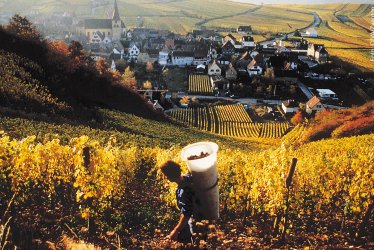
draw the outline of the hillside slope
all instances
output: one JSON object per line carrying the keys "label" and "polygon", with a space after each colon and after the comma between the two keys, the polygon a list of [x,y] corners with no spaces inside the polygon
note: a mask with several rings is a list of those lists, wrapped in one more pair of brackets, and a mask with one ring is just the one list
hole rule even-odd
{"label": "hillside slope", "polygon": [[95,64],[86,57],[78,60],[56,50],[48,43],[36,39],[24,38],[6,31],[0,27],[0,61],[2,65],[0,73],[2,87],[0,90],[1,104],[16,109],[38,112],[59,113],[68,116],[74,116],[77,120],[81,115],[84,120],[92,117],[84,117],[86,112],[79,112],[82,106],[100,106],[115,109],[153,119],[162,119],[160,115],[155,113],[152,108],[138,94],[127,88],[114,83],[109,77],[96,71]]}
{"label": "hillside slope", "polygon": [[[203,221],[197,224],[194,248],[269,248],[351,248],[355,246],[369,248],[374,246],[373,232],[374,218],[374,192],[372,184],[374,180],[374,134],[326,140],[294,146],[301,137],[304,130],[300,125],[282,141],[269,139],[237,140],[202,132],[162,119],[145,105],[141,98],[127,89],[113,84],[110,79],[85,66],[52,51],[43,42],[26,40],[0,30],[0,62],[5,65],[0,71],[0,220],[0,246],[40,249],[67,248],[64,244],[66,237],[88,241],[104,248],[138,248],[157,249],[193,247],[170,242],[165,238],[178,220],[179,212],[175,206],[175,185],[168,182],[160,172],[159,166],[167,160],[173,160],[181,164],[185,173],[187,168],[180,158],[180,151],[185,145],[199,141],[214,141],[219,145],[218,160],[221,218],[214,222]],[[349,116],[360,110],[360,115],[371,114],[372,102],[365,106],[346,111]],[[288,169],[293,158],[299,159],[294,174]]]}

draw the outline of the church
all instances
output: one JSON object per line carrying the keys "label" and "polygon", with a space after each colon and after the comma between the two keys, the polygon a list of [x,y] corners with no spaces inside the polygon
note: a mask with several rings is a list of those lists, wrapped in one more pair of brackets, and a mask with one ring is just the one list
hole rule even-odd
{"label": "church", "polygon": [[119,41],[121,38],[126,36],[126,27],[124,23],[121,19],[119,13],[117,2],[117,0],[114,0],[114,7],[113,12],[112,19],[85,19],[83,23],[81,31],[88,39],[90,43],[99,43],[109,41]]}

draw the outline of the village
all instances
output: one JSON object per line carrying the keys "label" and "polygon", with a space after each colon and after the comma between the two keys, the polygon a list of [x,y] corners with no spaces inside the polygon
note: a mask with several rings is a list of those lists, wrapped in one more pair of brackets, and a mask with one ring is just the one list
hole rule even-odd
{"label": "village", "polygon": [[366,80],[361,78],[352,79],[344,69],[335,68],[324,45],[308,42],[308,38],[315,38],[319,35],[312,26],[304,30],[297,30],[293,33],[258,42],[254,40],[251,26],[239,26],[227,34],[203,27],[192,31],[185,35],[177,34],[167,30],[159,30],[142,27],[140,16],[138,27],[128,29],[120,15],[116,0],[110,19],[80,19],[71,13],[55,13],[53,17],[39,19],[36,24],[50,40],[63,40],[68,44],[74,41],[80,42],[86,53],[96,60],[103,57],[111,69],[123,73],[128,65],[135,74],[137,82],[136,90],[142,95],[157,109],[163,112],[174,108],[201,107],[208,103],[241,103],[245,108],[262,106],[261,117],[272,121],[289,120],[301,107],[309,116],[323,109],[339,109],[354,104],[352,96],[363,99],[371,99],[371,92],[365,89]]}

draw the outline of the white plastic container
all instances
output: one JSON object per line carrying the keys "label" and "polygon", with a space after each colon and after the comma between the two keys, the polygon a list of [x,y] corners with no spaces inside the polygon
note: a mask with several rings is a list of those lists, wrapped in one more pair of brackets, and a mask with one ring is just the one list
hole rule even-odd
{"label": "white plastic container", "polygon": [[[211,142],[200,142],[191,144],[182,149],[181,156],[182,160],[185,161],[192,176],[195,191],[194,208],[194,213],[198,218],[213,220],[219,218],[219,194],[218,185],[217,158],[218,144]],[[208,153],[209,155],[200,159],[188,160],[189,156],[200,156],[201,153]]]}

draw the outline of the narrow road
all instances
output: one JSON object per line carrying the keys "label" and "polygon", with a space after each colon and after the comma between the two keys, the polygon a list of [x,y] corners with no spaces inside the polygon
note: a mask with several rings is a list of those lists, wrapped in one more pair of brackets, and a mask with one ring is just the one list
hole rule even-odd
{"label": "narrow road", "polygon": [[[285,36],[293,36],[296,31],[296,30],[281,36],[280,36],[273,38],[269,40],[265,40],[265,41],[258,43],[261,45],[272,45],[275,41],[280,39],[283,40],[287,37]],[[321,18],[319,16],[315,11],[314,13],[312,13],[314,17],[314,19],[313,23],[312,23],[306,27],[297,30],[304,30],[309,28],[318,26],[321,22]]]}
{"label": "narrow road", "polygon": [[229,18],[241,15],[246,15],[246,14],[254,12],[262,8],[262,6],[257,6],[257,7],[249,9],[245,11],[229,15],[222,16],[210,18],[205,19],[196,23],[195,26],[198,27],[199,27],[211,21],[216,20]]}

